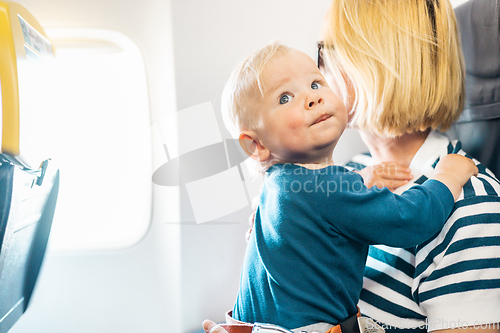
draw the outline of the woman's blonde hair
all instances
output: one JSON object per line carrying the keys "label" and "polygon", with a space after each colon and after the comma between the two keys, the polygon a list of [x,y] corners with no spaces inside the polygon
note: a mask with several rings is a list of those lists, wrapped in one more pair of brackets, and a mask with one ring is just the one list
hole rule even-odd
{"label": "woman's blonde hair", "polygon": [[[238,138],[240,133],[245,130],[254,130],[260,128],[262,124],[260,113],[258,111],[260,99],[264,95],[265,87],[262,77],[265,67],[272,59],[278,55],[287,55],[291,49],[277,42],[273,42],[256,51],[235,68],[224,88],[221,99],[221,106],[222,116],[225,126],[234,138]],[[251,159],[247,159],[247,165],[250,172],[254,177],[261,175],[266,171],[268,167],[275,162],[271,159],[260,163]]]}
{"label": "woman's blonde hair", "polygon": [[346,106],[351,100],[348,92],[354,90],[355,96],[352,106],[353,117],[351,121],[351,126],[370,132],[379,136],[394,137],[417,131],[423,131],[429,128],[445,130],[459,117],[464,101],[464,65],[454,11],[447,0],[333,0],[326,18],[323,55],[326,67],[338,84],[340,92]]}

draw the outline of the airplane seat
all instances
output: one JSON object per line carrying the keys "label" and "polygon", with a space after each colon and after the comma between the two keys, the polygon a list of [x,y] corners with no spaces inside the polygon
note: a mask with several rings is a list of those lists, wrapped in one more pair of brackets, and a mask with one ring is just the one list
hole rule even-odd
{"label": "airplane seat", "polygon": [[0,333],[8,332],[26,310],[36,283],[47,245],[55,209],[59,186],[59,172],[47,156],[43,142],[45,128],[40,128],[37,121],[48,105],[43,98],[46,93],[44,82],[47,72],[39,69],[46,68],[45,60],[53,56],[53,48],[39,24],[24,7],[10,1],[0,1],[0,136]]}
{"label": "airplane seat", "polygon": [[469,0],[455,9],[462,40],[462,48],[465,59],[466,73],[465,80],[466,98],[463,113],[459,119],[446,134],[450,139],[457,139],[461,141],[463,149],[469,154],[480,161],[498,177],[500,173],[500,26],[499,22],[500,16],[500,0]]}

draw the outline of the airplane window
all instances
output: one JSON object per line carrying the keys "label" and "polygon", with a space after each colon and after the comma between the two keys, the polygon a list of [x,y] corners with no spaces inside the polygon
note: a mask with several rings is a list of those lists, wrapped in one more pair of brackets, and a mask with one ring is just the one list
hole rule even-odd
{"label": "airplane window", "polygon": [[39,125],[47,128],[54,164],[60,169],[61,175],[60,191],[50,239],[50,249],[57,251],[123,248],[134,244],[144,236],[150,222],[152,182],[150,118],[146,77],[143,57],[137,45],[128,37],[118,32],[98,29],[46,29],[47,33],[56,47],[56,60],[49,79],[52,86],[50,115]]}

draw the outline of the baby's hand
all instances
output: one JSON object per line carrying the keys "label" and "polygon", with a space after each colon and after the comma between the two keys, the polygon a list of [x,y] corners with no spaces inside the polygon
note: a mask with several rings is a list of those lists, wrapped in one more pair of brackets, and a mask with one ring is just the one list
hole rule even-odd
{"label": "baby's hand", "polygon": [[449,154],[440,159],[440,160],[436,166],[435,171],[436,174],[442,173],[449,174],[455,177],[462,187],[465,185],[472,176],[477,176],[478,172],[478,169],[475,164],[471,159],[461,155],[455,154]]}
{"label": "baby's hand", "polygon": [[369,188],[373,186],[377,186],[379,188],[387,187],[388,189],[392,191],[399,187],[404,185],[410,181],[413,177],[411,174],[411,170],[398,164],[394,162],[387,162],[364,168],[358,172],[363,177],[365,186]]}
{"label": "baby's hand", "polygon": [[431,178],[437,179],[447,185],[456,200],[460,194],[463,186],[467,183],[472,176],[477,176],[478,173],[478,169],[472,160],[464,156],[456,154],[449,154],[440,159],[435,169],[435,175]]}

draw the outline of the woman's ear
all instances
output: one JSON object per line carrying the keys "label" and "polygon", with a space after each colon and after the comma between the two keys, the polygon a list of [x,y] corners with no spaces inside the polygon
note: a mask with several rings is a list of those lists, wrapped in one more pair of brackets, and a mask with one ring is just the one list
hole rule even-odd
{"label": "woman's ear", "polygon": [[270,155],[270,151],[266,147],[262,145],[258,138],[256,133],[252,131],[242,131],[239,136],[239,141],[241,146],[246,153],[253,159],[257,161],[263,162],[269,159]]}

